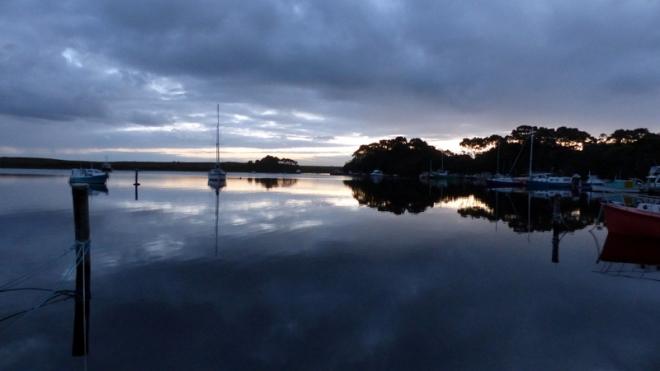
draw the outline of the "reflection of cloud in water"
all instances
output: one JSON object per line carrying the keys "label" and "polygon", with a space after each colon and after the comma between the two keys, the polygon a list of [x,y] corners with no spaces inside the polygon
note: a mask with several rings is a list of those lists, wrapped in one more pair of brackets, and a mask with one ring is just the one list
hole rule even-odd
{"label": "reflection of cloud in water", "polygon": [[300,229],[305,228],[316,227],[320,226],[324,224],[322,220],[302,220],[304,221],[295,222],[291,223],[290,230]]}
{"label": "reflection of cloud in water", "polygon": [[160,201],[141,201],[137,202],[129,201],[121,201],[116,203],[120,208],[129,209],[137,211],[160,211],[172,213],[178,213],[188,215],[200,215],[210,208],[210,206],[202,204],[185,204]]}
{"label": "reflection of cloud in water", "polygon": [[357,209],[359,206],[359,202],[353,198],[337,197],[325,197],[327,198],[323,198],[323,202],[327,203],[329,205],[337,207],[341,207]]}
{"label": "reflection of cloud in water", "polygon": [[152,256],[157,257],[165,257],[176,253],[183,249],[185,245],[184,241],[178,240],[174,240],[171,235],[159,235],[156,239],[148,242],[142,245],[142,247],[146,253]]}

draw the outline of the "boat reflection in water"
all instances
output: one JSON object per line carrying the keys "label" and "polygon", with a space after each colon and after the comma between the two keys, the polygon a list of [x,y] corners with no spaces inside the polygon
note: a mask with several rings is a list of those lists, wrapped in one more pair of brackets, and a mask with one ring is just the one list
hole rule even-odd
{"label": "boat reflection in water", "polygon": [[223,179],[219,180],[215,179],[209,179],[208,181],[208,185],[211,189],[215,190],[216,194],[218,194],[220,190],[226,186],[226,181]]}
{"label": "boat reflection in water", "polygon": [[510,229],[520,233],[551,231],[559,228],[564,231],[576,231],[594,223],[599,213],[600,204],[567,190],[534,191],[530,192],[513,188],[499,188],[495,190],[489,190],[464,182],[423,182],[405,180],[393,181],[386,180],[379,184],[375,184],[369,181],[355,179],[343,181],[351,189],[354,197],[360,204],[385,212],[391,212],[398,215],[409,213],[420,213],[434,207],[441,207],[446,204],[460,205],[456,209],[461,216],[478,219],[486,219],[493,222],[504,222]]}
{"label": "boat reflection in water", "polygon": [[108,195],[109,191],[106,185],[104,184],[89,184],[89,195],[92,196],[97,196],[102,194],[107,195]]}
{"label": "boat reflection in water", "polygon": [[219,196],[220,190],[226,186],[226,182],[225,179],[218,180],[214,179],[214,180],[209,179],[208,183],[209,187],[213,189],[215,192],[215,241],[214,239],[215,256],[218,256],[219,218]]}
{"label": "boat reflection in water", "polygon": [[599,258],[600,269],[595,272],[599,273],[614,276],[630,278],[644,279],[660,281],[660,240],[656,239],[609,233],[602,247]]}
{"label": "boat reflection in water", "polygon": [[595,223],[599,218],[600,203],[570,190],[557,190],[527,191],[515,188],[500,188],[488,190],[463,182],[449,182],[385,181],[379,184],[360,180],[348,180],[343,183],[352,189],[353,196],[360,204],[385,212],[389,212],[399,215],[406,213],[421,213],[432,207],[454,206],[458,214],[465,218],[484,219],[494,223],[496,230],[502,221],[506,227],[517,233],[552,232],[551,245],[552,246],[551,259],[552,263],[559,263],[559,246],[562,239],[566,234],[583,229]]}

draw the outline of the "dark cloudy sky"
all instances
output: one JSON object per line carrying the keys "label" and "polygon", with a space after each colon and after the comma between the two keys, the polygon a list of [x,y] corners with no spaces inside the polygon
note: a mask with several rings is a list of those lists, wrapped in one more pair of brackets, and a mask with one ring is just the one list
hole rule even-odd
{"label": "dark cloudy sky", "polygon": [[213,159],[216,103],[220,103],[222,157],[226,160],[256,159],[267,153],[289,156],[303,163],[342,164],[359,144],[392,135],[419,136],[439,146],[457,150],[460,137],[506,132],[520,124],[577,126],[595,135],[618,128],[646,127],[660,131],[660,3],[654,1],[530,0],[453,1],[337,0],[328,1],[246,0],[196,1],[60,0],[56,1],[0,0],[0,155],[50,156],[59,158],[188,160]]}

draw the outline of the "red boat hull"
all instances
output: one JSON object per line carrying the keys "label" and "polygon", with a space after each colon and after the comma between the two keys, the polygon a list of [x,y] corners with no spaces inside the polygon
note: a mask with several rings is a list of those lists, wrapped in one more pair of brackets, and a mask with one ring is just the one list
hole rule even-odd
{"label": "red boat hull", "polygon": [[660,239],[660,214],[641,210],[631,207],[609,204],[604,204],[605,222],[610,233],[648,237],[656,239]]}
{"label": "red boat hull", "polygon": [[616,233],[608,233],[607,237],[604,243],[600,257],[602,261],[627,263],[643,265],[653,265],[660,266],[660,240],[635,236],[615,234]]}

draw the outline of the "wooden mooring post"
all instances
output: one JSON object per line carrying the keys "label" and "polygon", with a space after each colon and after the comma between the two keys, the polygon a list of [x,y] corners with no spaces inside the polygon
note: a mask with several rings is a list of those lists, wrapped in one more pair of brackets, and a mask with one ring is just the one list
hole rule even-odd
{"label": "wooden mooring post", "polygon": [[90,237],[89,208],[89,200],[88,196],[89,188],[88,184],[71,184],[72,191],[75,231],[75,238],[76,280],[74,314],[74,325],[72,351],[72,356],[85,356],[88,354],[89,336],[89,325],[91,282]]}
{"label": "wooden mooring post", "polygon": [[133,186],[134,184],[135,192],[135,199],[137,202],[138,198],[138,188],[140,185],[139,181],[138,180],[138,169],[135,169],[135,180]]}

